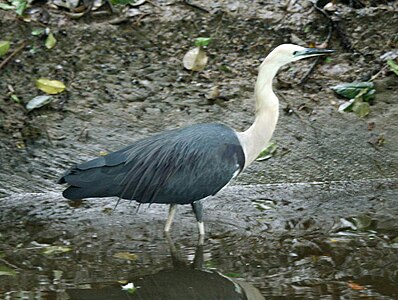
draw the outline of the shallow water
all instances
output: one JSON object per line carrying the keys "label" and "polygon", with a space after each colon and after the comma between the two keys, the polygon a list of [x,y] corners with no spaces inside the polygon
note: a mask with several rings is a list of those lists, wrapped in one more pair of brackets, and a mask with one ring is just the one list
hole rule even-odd
{"label": "shallow water", "polygon": [[[187,207],[180,207],[170,236],[164,236],[163,229],[167,208],[161,204],[142,209],[137,213],[135,203],[123,202],[114,212],[110,212],[114,201],[110,199],[83,201],[80,205],[70,206],[66,200],[57,199],[57,193],[21,195],[3,199],[0,203],[1,215],[1,268],[15,273],[0,277],[0,299],[272,299],[277,298],[326,299],[367,297],[371,299],[396,299],[398,295],[398,223],[396,217],[397,182],[392,180],[380,181],[287,184],[244,186],[229,186],[214,198],[205,200],[207,234],[203,245],[199,245],[194,218]],[[377,213],[379,206],[390,207],[389,213],[381,215]],[[121,288],[131,282],[137,290],[129,292]],[[355,202],[356,209],[354,213],[351,205]]]}

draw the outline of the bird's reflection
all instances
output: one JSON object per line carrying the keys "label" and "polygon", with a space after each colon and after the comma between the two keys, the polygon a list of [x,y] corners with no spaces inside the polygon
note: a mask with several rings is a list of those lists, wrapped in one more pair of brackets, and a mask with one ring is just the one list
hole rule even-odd
{"label": "bird's reflection", "polygon": [[66,291],[69,299],[78,300],[105,300],[128,299],[151,300],[180,300],[184,299],[195,300],[219,300],[223,299],[228,300],[259,300],[264,298],[257,289],[248,283],[238,280],[231,279],[215,270],[209,270],[204,267],[204,260],[203,241],[199,241],[195,252],[195,256],[192,264],[188,264],[182,260],[170,236],[166,234],[170,249],[173,266],[171,269],[162,270],[155,274],[129,278],[129,282],[134,284],[136,288],[134,292],[123,290],[120,285],[111,285],[96,289],[71,289]]}

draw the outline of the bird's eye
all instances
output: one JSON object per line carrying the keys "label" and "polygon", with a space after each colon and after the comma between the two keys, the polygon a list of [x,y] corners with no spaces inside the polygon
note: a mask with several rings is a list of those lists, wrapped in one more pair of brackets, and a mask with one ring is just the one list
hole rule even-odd
{"label": "bird's eye", "polygon": [[296,55],[298,51],[294,51],[293,54],[294,57]]}

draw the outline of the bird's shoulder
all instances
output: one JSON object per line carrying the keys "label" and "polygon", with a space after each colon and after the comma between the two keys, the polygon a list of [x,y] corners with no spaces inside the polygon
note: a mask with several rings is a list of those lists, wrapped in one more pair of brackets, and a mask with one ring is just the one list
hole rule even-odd
{"label": "bird's shoulder", "polygon": [[177,129],[166,131],[161,133],[138,141],[126,149],[124,153],[128,156],[127,162],[142,156],[164,156],[178,159],[198,157],[204,155],[208,157],[230,155],[234,152],[238,152],[239,156],[243,153],[237,136],[234,130],[226,125],[215,123],[207,123],[205,124],[197,124]]}
{"label": "bird's shoulder", "polygon": [[215,123],[205,123],[192,125],[185,127],[166,131],[135,141],[130,145],[119,150],[77,165],[73,168],[84,170],[106,166],[110,167],[122,164],[133,164],[138,161],[144,161],[151,162],[156,161],[179,160],[199,158],[206,155],[209,160],[212,157],[222,159],[230,157],[236,151],[240,165],[244,156],[235,131],[231,128],[223,124]]}

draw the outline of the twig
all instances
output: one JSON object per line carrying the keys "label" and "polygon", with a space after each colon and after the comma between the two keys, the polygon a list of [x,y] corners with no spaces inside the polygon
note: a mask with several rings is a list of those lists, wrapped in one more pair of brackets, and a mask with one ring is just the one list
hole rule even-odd
{"label": "twig", "polygon": [[27,43],[25,40],[20,43],[20,44],[17,48],[17,49],[12,52],[5,60],[0,63],[0,70],[11,60],[17,55],[26,47]]}
{"label": "twig", "polygon": [[317,57],[312,65],[306,73],[302,78],[299,83],[298,85],[304,85],[306,82],[308,78],[315,68],[319,62],[320,61],[320,57]]}
{"label": "twig", "polygon": [[0,259],[0,261],[12,268],[19,270],[20,270],[22,269],[17,266],[9,262],[4,259]]}
{"label": "twig", "polygon": [[388,65],[384,65],[379,71],[368,80],[368,82],[372,82],[373,81],[383,72],[388,68]]}
{"label": "twig", "polygon": [[158,9],[163,11],[165,9],[153,1],[151,0],[146,0],[146,2],[147,2],[153,6],[157,8],[158,8]]}
{"label": "twig", "polygon": [[87,131],[88,125],[86,124],[82,129],[79,134],[77,140],[80,141],[81,141],[81,140],[85,134],[85,138],[87,139]]}
{"label": "twig", "polygon": [[193,3],[192,4],[190,0],[184,0],[183,2],[187,5],[200,10],[203,12],[209,13],[211,12],[207,9],[203,7]]}
{"label": "twig", "polygon": [[[328,45],[330,40],[332,36],[334,26],[333,21],[330,17],[324,10],[317,6],[316,2],[314,5],[314,6],[317,10],[321,12],[329,21],[329,30],[328,35],[322,44],[327,45]],[[320,61],[320,57],[317,57],[317,58],[314,62],[310,68],[302,78],[299,83],[299,85],[303,85],[307,80],[310,75],[313,71]]]}
{"label": "twig", "polygon": [[[339,20],[334,20],[326,11],[317,5],[317,3],[314,3],[314,7],[328,19],[331,27],[329,32],[330,35],[333,30],[336,30],[337,35],[340,37],[342,47],[347,50],[352,51],[353,49],[352,45],[342,28],[338,21]],[[331,1],[327,1],[325,2],[329,2]],[[330,36],[329,37],[330,40]]]}
{"label": "twig", "polygon": [[138,16],[134,23],[135,24],[138,26],[141,24],[142,19],[143,19],[149,15],[151,14],[149,13],[145,13],[143,14]]}

